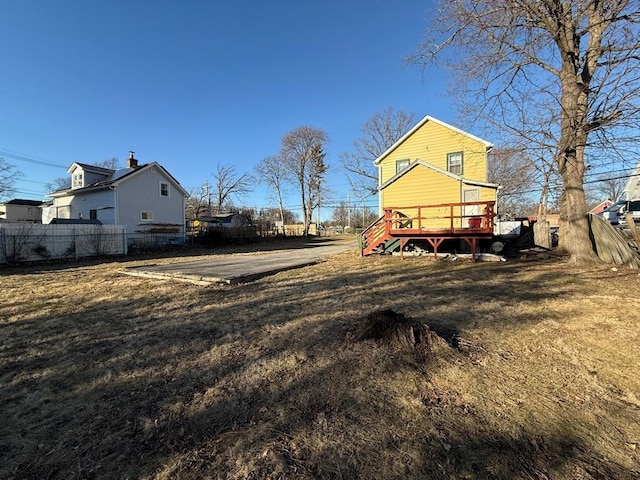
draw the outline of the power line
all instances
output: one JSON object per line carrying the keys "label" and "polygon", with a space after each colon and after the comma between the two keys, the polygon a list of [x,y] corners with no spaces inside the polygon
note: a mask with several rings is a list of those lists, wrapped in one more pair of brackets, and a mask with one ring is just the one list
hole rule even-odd
{"label": "power line", "polygon": [[7,193],[15,195],[31,197],[39,197],[38,200],[40,200],[46,196],[46,195],[41,192],[37,192],[28,190],[15,189],[11,189],[7,191]]}
{"label": "power line", "polygon": [[69,166],[66,166],[42,160],[40,160],[21,154],[13,153],[2,150],[0,150],[0,155],[11,158],[17,160],[36,164],[58,168],[62,168],[66,170]]}
{"label": "power line", "polygon": [[21,179],[17,179],[16,182],[25,182],[39,184],[46,186],[50,184],[48,182],[44,182],[38,181]]}
{"label": "power line", "polygon": [[622,179],[629,178],[637,176],[640,176],[640,174],[630,174],[628,175],[619,176],[615,177],[603,178],[592,180],[586,181],[584,182],[585,184],[594,183],[605,181]]}

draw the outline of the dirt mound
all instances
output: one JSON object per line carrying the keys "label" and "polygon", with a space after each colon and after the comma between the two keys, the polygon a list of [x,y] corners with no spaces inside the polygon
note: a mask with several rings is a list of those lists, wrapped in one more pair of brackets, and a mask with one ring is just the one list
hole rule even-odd
{"label": "dirt mound", "polygon": [[351,342],[359,342],[367,340],[374,340],[380,345],[384,345],[412,353],[419,363],[426,363],[438,353],[451,350],[449,345],[425,324],[415,319],[405,316],[390,309],[381,309],[368,314],[355,328],[348,337]]}

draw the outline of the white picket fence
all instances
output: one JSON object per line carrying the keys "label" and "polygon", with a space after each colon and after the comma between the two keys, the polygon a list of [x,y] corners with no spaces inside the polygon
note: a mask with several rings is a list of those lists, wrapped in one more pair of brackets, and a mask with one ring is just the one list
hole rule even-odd
{"label": "white picket fence", "polygon": [[125,227],[118,225],[66,225],[44,224],[14,223],[0,223],[0,264],[15,264],[23,262],[57,259],[74,259],[93,256],[112,255],[125,255],[127,251],[127,240]]}

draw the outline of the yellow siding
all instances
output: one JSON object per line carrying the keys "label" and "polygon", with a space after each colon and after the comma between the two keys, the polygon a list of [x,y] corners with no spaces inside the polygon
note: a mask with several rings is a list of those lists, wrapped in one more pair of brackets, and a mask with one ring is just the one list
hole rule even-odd
{"label": "yellow siding", "polygon": [[[445,228],[466,226],[466,223],[458,218],[451,225],[450,215],[459,216],[463,213],[461,207],[454,207],[452,213],[449,207],[429,208],[416,208],[422,206],[456,203],[462,203],[462,189],[470,189],[477,188],[480,192],[480,201],[496,201],[496,189],[494,188],[466,185],[455,179],[421,165],[418,165],[381,191],[383,208],[391,208],[399,211],[408,217],[413,219],[422,218],[420,226],[426,229]],[[470,215],[471,211],[465,211],[466,215]],[[476,207],[479,211],[483,209],[483,207]],[[414,227],[418,229],[417,225],[414,221]],[[475,207],[467,207],[468,210]],[[479,214],[480,211],[473,213]]]}
{"label": "yellow siding", "polygon": [[382,191],[384,207],[391,207],[447,203],[455,203],[460,201],[460,182],[452,178],[439,173],[421,165],[418,165],[405,175],[401,177]]}
{"label": "yellow siding", "polygon": [[[450,222],[448,218],[450,214],[450,208],[434,208],[427,211],[409,207],[460,202],[460,182],[455,179],[441,174],[419,164],[409,172],[383,190],[383,204],[384,208],[393,207],[400,207],[400,211],[405,215],[411,218],[424,217],[430,218],[421,224],[425,228],[450,228]],[[454,215],[459,215],[459,209],[455,210]]]}
{"label": "yellow siding", "polygon": [[412,162],[419,159],[446,170],[448,153],[463,152],[463,177],[472,180],[486,182],[487,160],[486,145],[470,137],[433,121],[429,120],[385,158],[379,165],[381,169],[381,184],[383,184],[396,174],[396,160],[408,159]]}
{"label": "yellow siding", "polygon": [[480,200],[483,201],[496,201],[497,199],[497,189],[493,188],[482,187],[480,191]]}

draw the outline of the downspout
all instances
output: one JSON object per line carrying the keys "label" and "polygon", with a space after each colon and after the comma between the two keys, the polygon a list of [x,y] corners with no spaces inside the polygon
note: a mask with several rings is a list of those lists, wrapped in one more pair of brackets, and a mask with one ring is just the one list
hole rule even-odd
{"label": "downspout", "polygon": [[[383,199],[382,197],[381,182],[382,170],[381,165],[377,165],[378,171],[378,217],[381,217],[383,214],[383,207],[382,203]],[[364,224],[363,227],[364,229]]]}
{"label": "downspout", "polygon": [[[465,220],[468,220],[464,217],[466,214],[466,208],[464,205],[461,205],[459,214],[460,216],[459,223],[460,221],[460,228],[464,228],[465,224]],[[464,203],[463,190],[463,180],[461,176],[460,175],[459,184],[459,202],[462,204]]]}
{"label": "downspout", "polygon": [[183,194],[182,201],[182,210],[183,214],[182,229],[182,237],[183,235],[182,242],[183,244],[186,243],[186,214],[185,216],[186,208],[186,198]]}
{"label": "downspout", "polygon": [[112,185],[108,187],[110,188],[109,189],[113,191],[114,196],[113,197],[113,201],[115,212],[114,219],[114,223],[115,225],[119,225],[119,212],[118,203],[117,188]]}
{"label": "downspout", "polygon": [[[119,226],[119,211],[117,189],[115,186],[112,185],[108,187],[113,193],[114,215],[114,224]],[[126,227],[124,227],[123,232],[123,249],[125,257],[128,253],[128,245]]]}
{"label": "downspout", "polygon": [[496,232],[497,226],[498,228],[497,222],[501,220],[499,219],[498,215],[498,212],[500,192],[504,187],[502,185],[498,185],[497,189],[496,190],[496,198],[494,208],[494,218],[492,222],[493,224],[493,231],[494,235],[497,234],[501,234],[501,228]]}

